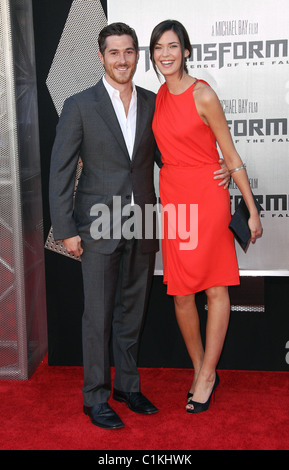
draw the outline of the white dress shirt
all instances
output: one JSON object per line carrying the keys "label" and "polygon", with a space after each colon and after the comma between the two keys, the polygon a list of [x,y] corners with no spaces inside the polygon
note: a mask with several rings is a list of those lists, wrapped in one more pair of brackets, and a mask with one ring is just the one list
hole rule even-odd
{"label": "white dress shirt", "polygon": [[137,102],[137,96],[136,89],[134,83],[132,83],[133,90],[129,108],[127,116],[126,117],[125,110],[123,104],[121,100],[119,91],[111,86],[103,76],[103,82],[110,97],[117,117],[121,128],[130,157],[132,157],[133,147],[135,138],[136,124]]}
{"label": "white dress shirt", "polygon": [[[134,145],[136,128],[137,104],[137,94],[135,84],[132,82],[133,89],[129,108],[127,117],[125,111],[123,104],[121,100],[119,91],[111,86],[103,76],[103,82],[112,102],[117,118],[121,128],[126,145],[130,158],[132,158],[133,149]],[[133,194],[132,195],[131,205],[135,204],[134,203]]]}

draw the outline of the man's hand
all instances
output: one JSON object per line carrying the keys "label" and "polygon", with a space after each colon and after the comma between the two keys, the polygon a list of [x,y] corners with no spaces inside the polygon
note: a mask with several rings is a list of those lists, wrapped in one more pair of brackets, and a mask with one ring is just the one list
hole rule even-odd
{"label": "man's hand", "polygon": [[220,181],[219,186],[220,186],[224,185],[224,189],[227,189],[229,185],[230,179],[230,175],[227,167],[226,164],[223,159],[220,159],[219,162],[221,169],[214,172],[214,179],[220,179],[223,181]]}
{"label": "man's hand", "polygon": [[70,238],[68,238],[63,240],[63,243],[68,253],[72,254],[77,257],[79,257],[82,255],[83,251],[82,247],[81,246],[81,239],[78,235]]}

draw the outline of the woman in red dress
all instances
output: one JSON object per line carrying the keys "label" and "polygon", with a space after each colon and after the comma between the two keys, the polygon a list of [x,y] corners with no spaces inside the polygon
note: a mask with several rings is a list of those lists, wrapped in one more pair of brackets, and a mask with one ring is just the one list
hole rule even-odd
{"label": "woman in red dress", "polygon": [[[176,317],[194,368],[193,381],[187,397],[186,411],[194,414],[208,409],[211,397],[219,381],[216,369],[224,343],[230,315],[230,305],[228,286],[239,284],[239,275],[233,235],[228,227],[231,218],[229,191],[212,178],[212,171],[217,170],[219,158],[216,141],[220,147],[224,160],[244,198],[250,214],[249,223],[252,243],[262,234],[262,226],[252,195],[245,167],[234,146],[221,105],[215,93],[206,82],[192,77],[187,73],[186,60],[191,55],[191,44],[184,26],[175,20],[167,20],[156,26],[151,34],[150,53],[155,72],[163,74],[165,81],[157,95],[153,129],[163,162],[159,179],[161,204],[163,212],[163,259],[164,281],[167,285],[167,293],[174,296]],[[195,302],[195,293],[205,290],[207,297],[208,311],[205,350],[201,339],[198,314]]]}

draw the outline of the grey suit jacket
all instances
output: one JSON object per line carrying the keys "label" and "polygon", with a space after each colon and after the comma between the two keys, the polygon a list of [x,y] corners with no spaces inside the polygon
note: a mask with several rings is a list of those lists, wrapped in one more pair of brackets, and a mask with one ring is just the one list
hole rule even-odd
{"label": "grey suit jacket", "polygon": [[[155,205],[156,199],[153,181],[153,169],[155,159],[160,166],[160,157],[152,131],[152,122],[155,105],[155,94],[137,86],[137,117],[135,141],[132,159],[130,159],[122,133],[109,96],[101,80],[94,86],[67,99],[64,104],[57,128],[56,136],[52,152],[50,172],[50,211],[55,240],[67,238],[80,234],[84,247],[102,253],[112,253],[120,241],[119,233],[127,217],[122,214],[124,206],[129,205],[133,191],[135,204],[141,209],[142,215],[141,223],[137,229],[142,251],[147,252],[158,250],[158,241],[155,235],[155,227],[146,227],[146,223],[152,223],[152,217],[148,222],[144,216],[146,205]],[[73,197],[75,180],[75,174],[79,156],[82,158],[83,166],[74,201]],[[98,239],[96,226],[103,236]]]}

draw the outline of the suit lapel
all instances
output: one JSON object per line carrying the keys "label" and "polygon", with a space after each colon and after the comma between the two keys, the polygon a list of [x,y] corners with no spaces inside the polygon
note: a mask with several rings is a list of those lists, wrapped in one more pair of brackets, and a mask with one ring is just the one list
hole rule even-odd
{"label": "suit lapel", "polygon": [[126,155],[129,160],[130,159],[125,142],[119,123],[112,104],[109,96],[101,80],[95,87],[96,105],[96,109],[101,118],[105,121],[113,136],[117,141],[123,151]]}
{"label": "suit lapel", "polygon": [[136,132],[133,152],[131,160],[127,149],[126,144],[116,115],[109,96],[101,80],[95,87],[96,105],[96,109],[101,118],[105,121],[113,136],[116,139],[129,161],[133,161],[136,155],[137,150],[141,140],[142,135],[146,126],[149,111],[145,95],[137,88],[137,109]]}
{"label": "suit lapel", "polygon": [[132,160],[134,160],[139,145],[141,140],[142,135],[146,126],[149,110],[147,103],[146,98],[137,87],[137,111],[136,132],[134,146],[132,157]]}

